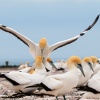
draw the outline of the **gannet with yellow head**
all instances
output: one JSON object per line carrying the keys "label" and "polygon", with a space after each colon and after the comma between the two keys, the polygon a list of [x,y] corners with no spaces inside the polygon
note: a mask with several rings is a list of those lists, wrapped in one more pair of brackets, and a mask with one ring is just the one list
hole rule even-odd
{"label": "gannet with yellow head", "polygon": [[91,77],[94,71],[93,69],[93,65],[92,61],[90,57],[84,57],[82,61],[82,64],[85,75],[85,76],[84,78],[80,71],[79,72],[79,82],[77,86],[78,87],[84,85]]}
{"label": "gannet with yellow head", "polygon": [[[90,59],[91,57],[93,64],[94,62],[94,72],[91,78],[87,81],[86,85],[79,88],[77,89],[79,90],[86,91],[84,95],[82,96],[82,100],[85,99],[89,99],[87,98],[92,99],[98,99],[99,100],[100,98],[100,70],[96,70],[98,71],[95,73],[95,69],[98,63],[99,63],[96,56],[91,56]],[[90,73],[90,72],[89,71],[89,73]]]}
{"label": "gannet with yellow head", "polygon": [[36,86],[41,86],[37,88],[40,89],[33,92],[35,94],[42,94],[40,93],[44,94],[55,95],[53,96],[65,95],[67,93],[71,92],[74,87],[76,87],[79,81],[79,76],[78,71],[77,67],[78,68],[82,71],[83,75],[84,75],[83,69],[81,63],[81,59],[77,56],[73,56],[71,57],[67,60],[67,64],[69,71],[65,73],[61,74],[54,75],[50,75],[44,78],[42,82],[40,82],[42,83]]}
{"label": "gannet with yellow head", "polygon": [[29,47],[31,55],[32,55],[34,59],[38,56],[40,56],[41,55],[43,59],[43,63],[45,63],[47,58],[48,58],[53,51],[58,49],[59,48],[69,44],[75,41],[82,36],[95,25],[99,18],[99,15],[98,15],[92,24],[82,32],[78,35],[72,38],[68,39],[67,39],[63,41],[58,42],[50,46],[48,44],[46,39],[44,38],[42,38],[39,42],[39,44],[37,44],[32,41],[26,37],[22,35],[18,32],[4,25],[0,25],[0,29],[4,31],[9,33],[10,34],[14,35],[16,37]]}
{"label": "gannet with yellow head", "polygon": [[29,67],[29,62],[24,63],[26,64],[22,64],[22,62],[18,68],[18,70],[22,70],[21,69]]}
{"label": "gannet with yellow head", "polygon": [[100,69],[100,63],[99,59],[95,56],[91,56],[92,62],[93,62],[94,72],[93,74],[96,74]]}
{"label": "gannet with yellow head", "polygon": [[[16,92],[20,91],[24,92],[28,92],[33,90],[33,87],[32,86],[36,84],[40,84],[42,81],[46,76],[46,70],[43,63],[42,62],[42,57],[41,56],[37,56],[35,60],[34,65],[36,67],[35,70],[32,70],[28,72],[30,73],[26,73],[22,71],[13,71],[6,73],[0,74],[1,79],[2,78],[5,78],[5,80],[1,82],[0,83],[4,84],[7,83],[7,87],[15,91]],[[8,84],[9,82],[9,86]]]}
{"label": "gannet with yellow head", "polygon": [[95,56],[90,56],[91,59],[93,63],[93,68],[95,68],[95,67],[98,62],[98,58]]}

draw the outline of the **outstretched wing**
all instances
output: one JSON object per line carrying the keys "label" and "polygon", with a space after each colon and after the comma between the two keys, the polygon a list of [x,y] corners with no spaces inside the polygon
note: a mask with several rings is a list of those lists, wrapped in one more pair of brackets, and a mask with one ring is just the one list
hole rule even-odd
{"label": "outstretched wing", "polygon": [[29,47],[32,55],[34,57],[35,56],[35,52],[36,44],[32,41],[26,37],[22,35],[16,31],[10,28],[3,25],[0,25],[0,29],[13,35],[16,37]]}
{"label": "outstretched wing", "polygon": [[51,46],[50,47],[50,52],[51,52],[61,47],[71,43],[75,41],[81,36],[82,36],[95,25],[99,18],[100,14],[99,14],[91,25],[78,35],[74,37],[67,40],[62,41],[55,44]]}

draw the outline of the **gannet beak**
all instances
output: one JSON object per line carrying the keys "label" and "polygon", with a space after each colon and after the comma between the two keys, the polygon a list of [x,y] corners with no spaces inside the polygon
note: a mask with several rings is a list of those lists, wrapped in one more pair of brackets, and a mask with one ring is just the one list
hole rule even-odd
{"label": "gannet beak", "polygon": [[93,72],[94,72],[92,65],[90,62],[87,62]]}
{"label": "gannet beak", "polygon": [[82,65],[81,64],[77,64],[77,68],[79,68],[83,75],[85,78],[85,76]]}
{"label": "gannet beak", "polygon": [[100,61],[98,60],[97,61],[99,65],[100,63]]}
{"label": "gannet beak", "polygon": [[51,71],[45,67],[46,71],[47,72]]}
{"label": "gannet beak", "polygon": [[54,61],[49,61],[49,64],[53,67],[57,69],[53,62]]}

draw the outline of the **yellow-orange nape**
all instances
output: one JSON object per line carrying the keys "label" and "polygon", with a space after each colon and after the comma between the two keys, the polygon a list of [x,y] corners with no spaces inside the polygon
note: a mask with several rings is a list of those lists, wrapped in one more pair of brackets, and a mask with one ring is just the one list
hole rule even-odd
{"label": "yellow-orange nape", "polygon": [[47,44],[47,42],[46,38],[41,38],[39,42],[39,45],[41,49],[44,49]]}
{"label": "yellow-orange nape", "polygon": [[42,65],[42,57],[41,56],[37,56],[35,59],[35,63],[36,67],[41,67]]}
{"label": "yellow-orange nape", "polygon": [[91,59],[93,63],[97,63],[98,59],[96,56],[90,56]]}
{"label": "yellow-orange nape", "polygon": [[51,59],[51,58],[47,58],[47,62],[53,61]]}
{"label": "yellow-orange nape", "polygon": [[34,70],[32,70],[28,73],[33,74],[37,72]]}
{"label": "yellow-orange nape", "polygon": [[89,57],[85,57],[84,56],[83,61],[88,62],[92,62],[91,58]]}
{"label": "yellow-orange nape", "polygon": [[[81,64],[82,61],[80,57],[76,56],[71,56],[67,61],[67,65],[68,69],[72,68],[78,64]],[[74,65],[74,66],[73,67],[73,65]]]}

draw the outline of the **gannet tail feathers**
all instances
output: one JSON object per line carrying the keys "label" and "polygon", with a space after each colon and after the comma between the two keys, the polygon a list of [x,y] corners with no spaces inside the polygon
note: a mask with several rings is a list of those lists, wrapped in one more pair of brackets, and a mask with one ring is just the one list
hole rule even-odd
{"label": "gannet tail feathers", "polygon": [[17,85],[21,85],[15,81],[11,79],[6,76],[4,75],[6,74],[1,74],[0,72],[0,78],[4,78],[15,86]]}
{"label": "gannet tail feathers", "polygon": [[76,88],[79,90],[90,92],[91,92],[95,94],[100,93],[100,92],[99,92],[96,90],[88,86],[83,86]]}

